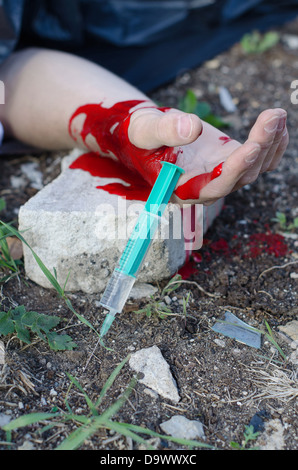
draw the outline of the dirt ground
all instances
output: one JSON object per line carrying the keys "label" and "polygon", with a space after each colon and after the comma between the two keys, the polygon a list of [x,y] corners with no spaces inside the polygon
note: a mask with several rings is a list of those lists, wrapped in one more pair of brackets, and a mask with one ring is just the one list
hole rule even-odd
{"label": "dirt ground", "polygon": [[[197,271],[187,279],[196,283],[183,283],[170,295],[172,316],[161,317],[134,313],[148,304],[148,300],[129,302],[105,338],[109,350],[97,344],[98,336],[72,314],[54,291],[43,289],[26,278],[24,271],[1,286],[1,311],[20,304],[37,312],[60,316],[63,320],[59,327],[69,334],[78,345],[73,351],[53,352],[46,343],[34,338],[30,346],[23,344],[15,337],[2,337],[6,352],[6,364],[0,367],[0,414],[13,418],[35,412],[49,412],[54,409],[66,410],[65,398],[77,414],[88,415],[88,410],[83,393],[70,383],[67,373],[75,377],[92,400],[96,400],[105,382],[118,364],[130,353],[155,345],[159,347],[176,381],[181,399],[176,405],[160,397],[153,397],[144,392],[145,386],[138,382],[130,396],[113,418],[117,422],[139,425],[162,434],[160,424],[176,414],[204,423],[205,443],[221,450],[231,449],[231,442],[242,443],[245,429],[257,412],[263,412],[264,424],[275,420],[282,428],[282,440],[276,447],[294,451],[298,447],[297,401],[273,391],[274,378],[277,374],[287,380],[283,390],[297,390],[297,365],[289,360],[293,350],[289,341],[278,333],[278,327],[297,318],[297,282],[298,241],[297,230],[287,234],[273,218],[278,210],[286,215],[289,223],[297,217],[298,105],[291,103],[291,82],[298,79],[298,53],[287,46],[283,40],[284,34],[297,32],[297,21],[281,28],[281,41],[272,49],[259,55],[245,55],[239,44],[195,70],[187,71],[174,82],[153,94],[154,99],[168,106],[175,106],[188,88],[194,90],[199,99],[212,105],[212,111],[233,124],[226,132],[242,142],[260,111],[272,107],[284,107],[288,112],[290,143],[284,159],[277,171],[264,175],[255,183],[226,198],[224,209],[205,236],[205,243],[195,261]],[[0,197],[5,199],[7,207],[0,217],[5,221],[16,220],[18,207],[36,192],[29,184],[24,190],[10,186],[10,175],[20,175],[20,164],[29,161],[38,161],[46,185],[59,173],[62,154],[44,154],[39,156],[1,156]],[[45,423],[34,424],[12,432],[10,442],[0,429],[0,450],[26,448],[40,450],[54,450],[80,423],[68,422],[43,430]],[[264,334],[261,349],[256,349],[215,333],[211,328],[217,319],[222,319],[227,309],[252,326],[266,331],[265,320],[269,324],[279,345],[286,356],[286,361]],[[140,444],[102,427],[81,446],[80,450],[137,450]],[[98,329],[104,317],[98,305],[99,296],[76,293],[68,295],[76,310]],[[115,402],[134,374],[126,363],[98,409],[100,413]],[[237,105],[237,113],[229,116],[220,104],[217,91],[219,85],[228,88]],[[186,447],[161,439],[155,442],[158,450],[182,449]],[[181,301],[190,294],[186,315]],[[263,432],[259,444],[265,446],[267,438]],[[163,298],[157,294],[156,299],[163,302]]]}

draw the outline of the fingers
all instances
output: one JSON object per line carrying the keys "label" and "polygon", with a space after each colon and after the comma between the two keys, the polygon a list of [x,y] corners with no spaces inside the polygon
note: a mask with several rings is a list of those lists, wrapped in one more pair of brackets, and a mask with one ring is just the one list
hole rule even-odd
{"label": "fingers", "polygon": [[287,143],[283,135],[285,131],[287,113],[281,109],[277,109],[275,110],[267,110],[260,114],[248,137],[248,141],[256,141],[260,146],[260,151],[258,157],[235,184],[234,191],[245,185],[253,182],[256,180],[260,173],[267,171],[273,166],[279,162],[285,150]]}
{"label": "fingers", "polygon": [[[250,133],[246,142],[234,150],[224,162],[221,175],[201,188],[194,197],[194,178],[185,183],[183,187],[189,186],[189,192],[184,190],[184,194],[188,193],[192,197],[186,200],[176,199],[177,203],[201,203],[208,205],[236,190],[247,184],[254,182],[261,173],[265,171],[274,170],[278,165],[287,147],[289,139],[286,126],[286,113],[283,109],[265,110],[258,118]],[[176,196],[181,194],[182,192],[178,190]]]}
{"label": "fingers", "polygon": [[176,110],[172,110],[165,112],[152,108],[144,108],[136,111],[132,114],[128,131],[128,135],[131,143],[137,147],[143,149],[155,149],[164,146],[174,147],[187,144],[192,142],[198,138],[202,131],[202,124],[197,115],[189,114]]}
{"label": "fingers", "polygon": [[245,176],[248,169],[258,160],[261,150],[260,145],[256,142],[247,141],[245,144],[235,150],[223,164],[221,175],[213,180],[207,185],[201,189],[196,200],[191,202],[210,204],[234,191],[235,183]]}
{"label": "fingers", "polygon": [[289,141],[289,136],[287,128],[285,127],[281,140],[271,161],[269,167],[268,165],[267,171],[271,171],[275,170],[278,166],[287,148]]}

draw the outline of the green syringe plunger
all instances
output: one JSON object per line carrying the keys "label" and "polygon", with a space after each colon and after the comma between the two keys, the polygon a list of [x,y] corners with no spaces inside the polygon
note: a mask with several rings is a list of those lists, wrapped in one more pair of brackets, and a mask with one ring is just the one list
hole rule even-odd
{"label": "green syringe plunger", "polygon": [[128,241],[120,259],[112,275],[101,299],[100,304],[109,311],[102,326],[100,333],[102,338],[111,326],[116,314],[121,312],[125,304],[136,279],[139,270],[151,244],[166,206],[170,199],[175,188],[179,178],[184,172],[180,167],[168,162],[163,162],[161,170],[150,193],[143,210],[139,216],[133,231]]}

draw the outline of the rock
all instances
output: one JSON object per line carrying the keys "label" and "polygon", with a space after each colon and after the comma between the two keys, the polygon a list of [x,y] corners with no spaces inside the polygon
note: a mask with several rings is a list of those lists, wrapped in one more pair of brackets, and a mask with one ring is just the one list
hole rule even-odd
{"label": "rock", "polygon": [[194,420],[190,420],[180,415],[174,415],[170,420],[163,422],[160,426],[163,431],[167,434],[172,436],[176,438],[193,440],[196,439],[205,439],[205,437],[202,422]]}
{"label": "rock", "polygon": [[265,425],[265,430],[258,438],[256,442],[256,447],[260,447],[260,450],[283,450],[285,446],[284,437],[284,428],[282,422],[278,419],[270,419]]}
{"label": "rock", "polygon": [[4,413],[0,413],[0,428],[1,428],[10,422],[11,418],[7,415]]}
{"label": "rock", "polygon": [[139,382],[156,392],[161,396],[175,403],[178,403],[180,399],[176,383],[170,371],[169,366],[163,357],[158,347],[154,345],[152,347],[139,350],[131,356],[129,363],[130,367],[135,371],[143,374],[143,377],[139,379]]}
{"label": "rock", "polygon": [[259,432],[263,432],[265,429],[265,420],[270,418],[270,415],[268,411],[264,410],[261,410],[254,414],[249,423],[249,426],[253,426],[253,431],[254,433]]}
{"label": "rock", "polygon": [[298,36],[296,35],[288,34],[284,34],[282,38],[283,42],[287,45],[290,50],[297,50],[298,48]]}
{"label": "rock", "polygon": [[[44,187],[19,210],[19,228],[28,244],[52,273],[56,272],[58,281],[62,287],[68,277],[66,289],[69,292],[82,291],[88,293],[99,293],[103,291],[125,247],[129,236],[136,222],[139,213],[144,206],[144,202],[129,201],[95,187],[115,180],[95,177],[80,169],[69,169],[70,163],[82,153],[76,149],[61,163],[62,172],[54,181]],[[191,245],[185,246],[184,235],[188,237],[192,214],[190,205],[182,211],[177,204],[168,203],[159,229],[138,275],[138,283],[150,283],[170,278],[183,264],[186,258],[185,249],[191,249]],[[215,204],[204,209],[202,205],[197,205],[196,222],[197,246],[201,246],[203,235],[222,208],[223,200],[220,200]],[[28,247],[24,245],[24,263],[27,276],[41,286],[51,288],[51,284],[41,270]]]}
{"label": "rock", "polygon": [[154,286],[150,284],[137,282],[133,287],[130,293],[129,298],[133,299],[137,299],[148,298],[153,295],[158,291],[157,287]]}
{"label": "rock", "polygon": [[34,444],[30,441],[29,440],[25,440],[22,445],[18,447],[18,450],[25,451],[30,451],[35,450]]}
{"label": "rock", "polygon": [[40,170],[39,169],[39,165],[35,162],[29,162],[22,164],[21,167],[20,166],[22,173],[26,176],[30,183],[30,186],[36,189],[40,190],[43,186],[43,176]]}
{"label": "rock", "polygon": [[[138,214],[145,204],[139,201],[128,201],[97,188],[101,179],[91,176],[87,171],[66,169],[53,182],[46,186],[27,202],[19,211],[19,229],[30,246],[51,272],[56,269],[58,282],[63,286],[69,272],[70,274],[67,285],[67,291],[83,291],[89,293],[95,293],[103,291],[125,247],[129,234],[136,222]],[[138,281],[148,283],[171,277],[184,262],[185,258],[184,240],[181,234],[181,210],[177,205],[168,204],[160,230],[153,242],[138,276]],[[29,248],[25,244],[24,249],[25,270],[28,277],[43,287],[52,287],[36,262]],[[168,236],[170,226],[173,230],[174,236]]]}
{"label": "rock", "polygon": [[294,341],[298,341],[298,320],[295,320],[291,321],[285,325],[281,326],[279,326],[279,330],[283,332],[285,334],[292,340]]}

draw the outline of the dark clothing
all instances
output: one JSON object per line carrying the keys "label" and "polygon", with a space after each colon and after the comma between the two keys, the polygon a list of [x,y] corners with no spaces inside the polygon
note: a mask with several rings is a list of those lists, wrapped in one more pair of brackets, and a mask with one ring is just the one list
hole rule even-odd
{"label": "dark clothing", "polygon": [[12,51],[30,46],[41,47],[67,51],[89,59],[105,67],[146,92],[164,84],[186,70],[197,66],[226,49],[239,40],[246,32],[256,29],[261,31],[281,24],[296,17],[298,13],[298,0],[132,0],[0,0],[0,62],[4,60]]}

